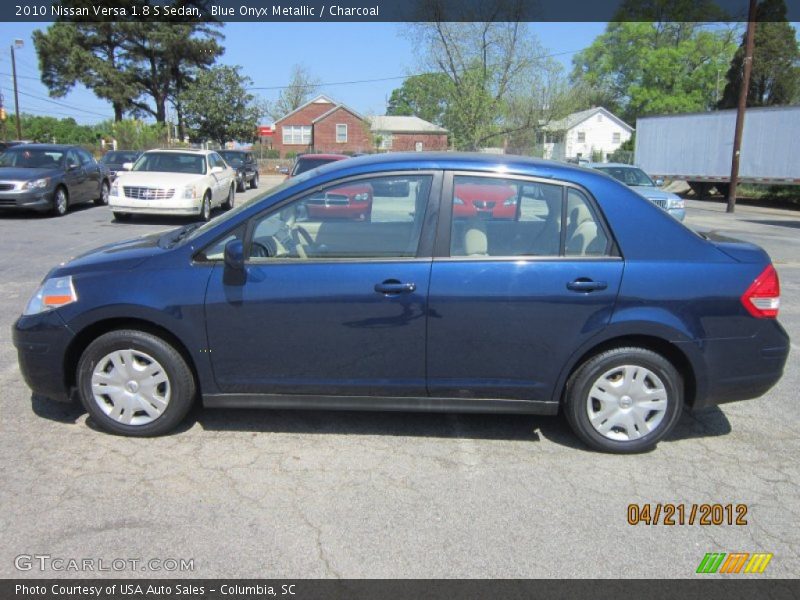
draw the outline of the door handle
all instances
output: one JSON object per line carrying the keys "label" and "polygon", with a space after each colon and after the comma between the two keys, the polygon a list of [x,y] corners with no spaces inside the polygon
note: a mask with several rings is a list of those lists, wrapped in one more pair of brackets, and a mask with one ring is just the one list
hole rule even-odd
{"label": "door handle", "polygon": [[394,279],[390,279],[374,285],[375,292],[387,295],[394,295],[404,293],[410,293],[416,290],[416,283],[403,283]]}
{"label": "door handle", "polygon": [[586,278],[580,278],[568,283],[567,284],[567,289],[578,292],[589,292],[603,290],[607,288],[607,283],[603,281],[596,281]]}

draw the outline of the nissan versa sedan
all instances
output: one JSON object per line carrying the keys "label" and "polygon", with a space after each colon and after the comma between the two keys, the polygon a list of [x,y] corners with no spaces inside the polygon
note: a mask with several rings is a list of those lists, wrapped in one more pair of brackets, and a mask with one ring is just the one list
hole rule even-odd
{"label": "nissan versa sedan", "polygon": [[[691,231],[625,185],[594,170],[512,156],[400,153],[350,159],[308,171],[211,221],[100,248],[59,265],[46,276],[13,328],[22,373],[34,393],[64,400],[78,396],[97,425],[110,432],[134,436],[164,435],[182,421],[193,403],[222,408],[248,407],[563,414],[579,437],[591,448],[623,454],[647,450],[670,433],[685,406],[696,408],[763,395],[781,378],[789,347],[789,338],[776,319],[780,300],[779,279],[766,252],[752,244]],[[389,180],[405,195],[375,196],[370,220],[325,220],[312,217],[311,202],[329,190],[350,186],[380,186]],[[464,185],[512,189],[516,200],[513,218],[459,216],[454,192]]]}

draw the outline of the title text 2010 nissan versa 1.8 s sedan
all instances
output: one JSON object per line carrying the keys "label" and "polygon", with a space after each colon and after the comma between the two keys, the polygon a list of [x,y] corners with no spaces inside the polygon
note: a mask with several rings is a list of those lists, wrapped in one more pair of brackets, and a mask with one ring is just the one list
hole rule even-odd
{"label": "title text 2010 nissan versa 1.8 s sedan", "polygon": [[[50,272],[13,328],[22,374],[35,393],[66,400],[75,389],[93,420],[109,432],[141,436],[162,434],[177,426],[196,399],[208,407],[239,407],[401,410],[565,414],[577,435],[592,448],[614,452],[638,452],[653,446],[673,429],[684,405],[696,407],[761,396],[781,378],[790,342],[777,320],[780,282],[767,254],[752,244],[695,234],[628,187],[595,170],[507,156],[412,153],[348,159],[301,174],[264,195],[209,222],[109,246],[71,260]],[[396,190],[391,196],[373,195],[371,220],[357,221],[310,211],[313,200],[328,190],[357,185]],[[486,211],[465,216],[453,208],[457,189],[468,185],[474,190],[513,189],[513,219]]]}

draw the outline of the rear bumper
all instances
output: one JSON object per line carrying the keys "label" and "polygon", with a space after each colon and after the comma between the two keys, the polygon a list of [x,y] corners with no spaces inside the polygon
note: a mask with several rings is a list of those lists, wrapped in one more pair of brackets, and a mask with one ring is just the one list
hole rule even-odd
{"label": "rear bumper", "polygon": [[57,313],[57,311],[50,311],[37,315],[21,316],[12,327],[12,339],[17,350],[20,370],[26,383],[33,392],[60,401],[70,401],[70,391],[64,367],[66,351],[74,336]]}
{"label": "rear bumper", "polygon": [[754,337],[705,341],[705,349],[706,361],[708,366],[707,389],[705,395],[696,398],[693,408],[702,408],[713,405],[735,401],[757,398],[765,394],[781,379],[790,349],[790,340],[788,335],[776,320],[764,320],[764,325]]}

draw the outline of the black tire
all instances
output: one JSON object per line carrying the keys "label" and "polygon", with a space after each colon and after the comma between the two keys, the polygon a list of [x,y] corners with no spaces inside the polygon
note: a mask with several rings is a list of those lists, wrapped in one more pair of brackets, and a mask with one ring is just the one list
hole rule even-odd
{"label": "black tire", "polygon": [[204,195],[201,207],[200,220],[206,222],[210,221],[211,215],[211,194],[208,190]]}
{"label": "black tire", "polygon": [[113,213],[113,217],[115,221],[120,222],[127,222],[131,220],[132,215],[129,213],[118,212],[114,211]]}
{"label": "black tire", "polygon": [[244,176],[241,177],[243,178],[237,178],[236,183],[236,192],[244,192],[246,189],[246,180]]}
{"label": "black tire", "polygon": [[256,189],[258,188],[259,180],[259,176],[257,172],[256,172],[251,180],[249,185],[250,189]]}
{"label": "black tire", "polygon": [[235,192],[233,184],[230,188],[228,196],[226,200],[222,205],[222,210],[229,210],[233,208],[234,202]]}
{"label": "black tire", "polygon": [[[196,386],[192,372],[183,357],[174,347],[157,336],[138,330],[115,330],[100,336],[90,344],[82,354],[77,367],[77,378],[79,395],[84,406],[98,427],[108,432],[120,435],[143,437],[162,435],[175,428],[185,417],[192,405],[196,394]],[[162,413],[147,424],[124,424],[106,414],[100,405],[100,401],[107,402],[111,400],[107,397],[96,401],[92,389],[92,380],[93,372],[100,361],[116,350],[130,350],[144,353],[155,359],[163,368],[163,373],[167,379],[170,392],[170,397]],[[140,414],[146,411],[134,411],[134,416]]]}
{"label": "black tire", "polygon": [[716,190],[722,197],[727,198],[730,191],[730,183],[717,183],[713,186],[717,189]]}
{"label": "black tire", "polygon": [[[643,452],[652,448],[672,430],[680,418],[683,404],[683,379],[672,363],[658,353],[639,347],[622,347],[606,351],[589,359],[575,371],[568,381],[565,392],[564,412],[573,430],[580,439],[593,449],[605,452],[624,454]],[[666,405],[659,423],[642,436],[635,426],[637,438],[624,440],[613,439],[599,432],[592,424],[589,414],[590,393],[595,383],[608,381],[602,377],[613,370],[625,366],[642,367],[656,376],[663,385],[666,397]],[[655,422],[659,411],[654,411],[645,416],[645,421]],[[611,430],[608,435],[617,436],[628,435],[625,431]],[[618,408],[619,413],[624,411],[633,412],[636,408],[630,406]],[[599,406],[599,400],[592,397],[592,407]],[[600,426],[610,422],[614,415],[610,415]],[[647,383],[649,376],[645,377],[643,385]],[[630,401],[626,391],[624,397]]]}
{"label": "black tire", "polygon": [[95,205],[100,206],[104,206],[108,204],[109,195],[110,187],[107,181],[101,181],[100,192],[100,197],[94,200]]}
{"label": "black tire", "polygon": [[69,199],[67,191],[63,186],[58,186],[54,192],[52,214],[57,217],[63,216],[68,212],[69,206]]}

